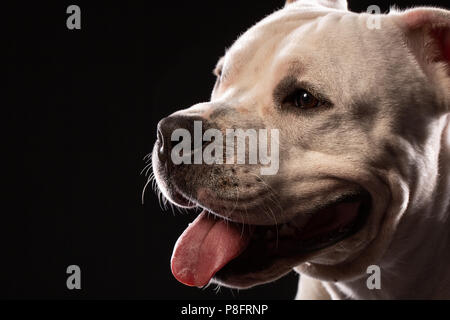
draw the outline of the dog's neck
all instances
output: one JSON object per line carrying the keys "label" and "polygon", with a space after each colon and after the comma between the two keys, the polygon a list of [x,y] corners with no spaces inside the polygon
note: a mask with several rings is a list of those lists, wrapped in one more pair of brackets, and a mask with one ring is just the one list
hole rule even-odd
{"label": "dog's neck", "polygon": [[427,173],[422,172],[415,185],[422,188],[425,184],[430,190],[431,196],[417,200],[418,195],[415,190],[410,190],[411,199],[390,247],[380,263],[381,271],[381,289],[368,289],[366,284],[368,275],[355,281],[338,283],[336,284],[324,283],[333,298],[379,299],[402,298],[450,298],[450,239],[450,114],[440,120],[436,130],[435,135],[440,145],[438,157],[434,157],[436,171]]}

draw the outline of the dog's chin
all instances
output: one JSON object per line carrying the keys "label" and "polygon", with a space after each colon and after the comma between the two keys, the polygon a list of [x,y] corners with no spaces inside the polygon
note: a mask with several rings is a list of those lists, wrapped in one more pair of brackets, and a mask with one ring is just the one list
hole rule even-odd
{"label": "dog's chin", "polygon": [[[210,281],[224,286],[235,288],[246,288],[273,281],[283,276],[297,266],[337,247],[345,240],[350,238],[363,229],[371,210],[371,198],[368,192],[361,191],[357,193],[343,195],[337,200],[326,204],[310,213],[311,217],[305,225],[304,217],[291,220],[285,223],[276,225],[256,225],[239,223],[227,220],[227,228],[222,229],[224,234],[230,230],[240,230],[242,238],[246,238],[245,244],[229,261],[221,262]],[[219,220],[206,209],[203,214],[205,220]],[[177,278],[182,282],[189,285],[203,286],[207,283],[192,282],[188,283],[183,279]],[[190,242],[187,246],[195,247],[197,245]],[[215,235],[215,239],[222,237],[227,238],[222,235]],[[177,267],[172,266],[175,277]],[[212,226],[218,222],[211,222]],[[174,256],[177,256],[175,247]],[[301,223],[301,227],[297,226]]]}

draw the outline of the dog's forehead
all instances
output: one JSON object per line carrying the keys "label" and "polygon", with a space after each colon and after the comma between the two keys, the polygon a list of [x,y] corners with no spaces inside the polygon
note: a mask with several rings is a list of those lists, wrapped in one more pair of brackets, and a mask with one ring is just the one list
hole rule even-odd
{"label": "dog's forehead", "polygon": [[343,16],[346,12],[317,7],[310,8],[296,7],[287,7],[273,13],[260,21],[240,36],[228,50],[224,60],[224,64],[233,65],[233,70],[240,68],[238,67],[245,64],[257,54],[262,54],[265,48],[270,53],[274,51],[285,38],[300,28],[318,24],[320,19],[331,14],[336,17]]}
{"label": "dog's forehead", "polygon": [[[342,89],[335,86],[337,82],[342,86],[356,81],[355,76],[365,74],[367,79],[381,79],[392,76],[387,74],[391,70],[385,66],[398,64],[398,58],[405,54],[402,45],[395,45],[402,42],[400,33],[390,19],[384,19],[382,29],[372,29],[367,26],[372,14],[359,14],[347,11],[316,7],[306,8],[293,6],[282,9],[265,18],[244,33],[228,50],[223,63],[222,73],[225,80],[219,94],[225,93],[229,89],[244,88],[247,92],[256,82],[261,90],[273,87],[293,69],[302,71],[302,77],[319,82],[336,92]],[[350,63],[353,68],[347,68]]]}

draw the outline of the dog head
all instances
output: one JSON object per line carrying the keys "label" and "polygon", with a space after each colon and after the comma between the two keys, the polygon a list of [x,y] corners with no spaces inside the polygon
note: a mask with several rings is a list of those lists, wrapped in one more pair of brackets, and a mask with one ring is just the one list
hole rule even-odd
{"label": "dog head", "polygon": [[279,278],[293,268],[314,277],[336,281],[353,279],[363,274],[367,266],[378,261],[387,248],[398,224],[411,201],[429,196],[429,191],[417,185],[426,182],[423,174],[434,174],[431,163],[437,156],[433,150],[438,149],[443,116],[449,112],[449,58],[450,54],[449,11],[421,8],[384,15],[358,14],[347,11],[345,1],[293,1],[259,22],[240,37],[219,61],[216,68],[217,80],[210,100],[177,112],[162,120],[158,126],[158,138],[153,151],[153,168],[159,188],[168,200],[180,207],[200,207],[204,210],[182,235],[176,245],[172,259],[172,270],[177,279],[189,285],[203,286],[211,280],[228,286],[244,288]]}

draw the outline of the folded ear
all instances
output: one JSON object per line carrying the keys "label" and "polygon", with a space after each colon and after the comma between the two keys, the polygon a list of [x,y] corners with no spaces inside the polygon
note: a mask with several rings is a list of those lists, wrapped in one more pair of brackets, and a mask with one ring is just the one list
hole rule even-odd
{"label": "folded ear", "polygon": [[442,9],[432,8],[416,8],[402,12],[393,14],[394,18],[404,33],[407,45],[409,49],[415,56],[423,71],[437,88],[441,88],[443,95],[445,107],[445,112],[450,112],[450,11]]}
{"label": "folded ear", "polygon": [[312,5],[320,6],[337,9],[346,10],[347,10],[347,1],[345,0],[287,0],[285,5],[287,5],[294,2],[299,4]]}
{"label": "folded ear", "polygon": [[394,13],[394,17],[405,34],[408,46],[426,72],[431,72],[440,66],[450,77],[450,11],[442,9],[430,8],[417,8],[398,13]]}

